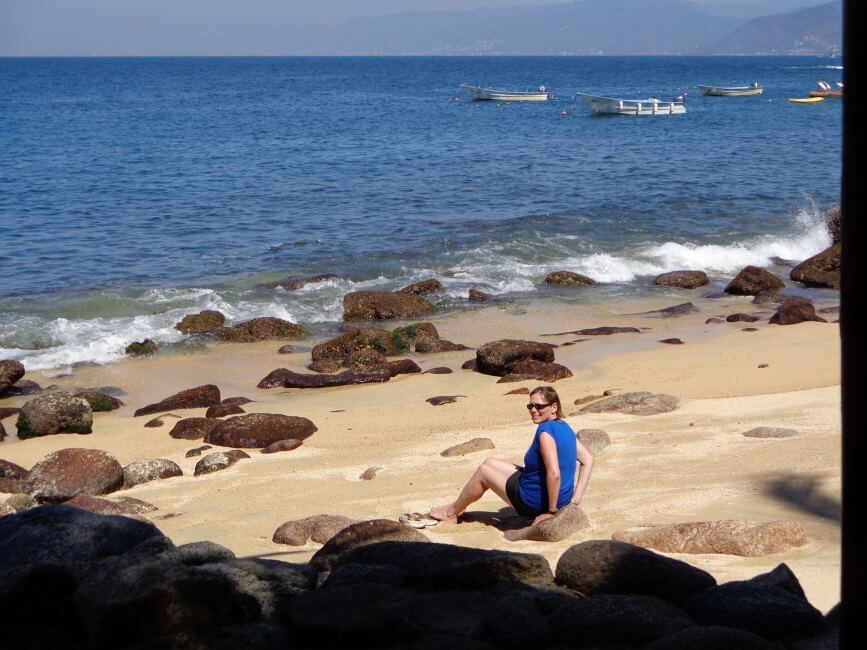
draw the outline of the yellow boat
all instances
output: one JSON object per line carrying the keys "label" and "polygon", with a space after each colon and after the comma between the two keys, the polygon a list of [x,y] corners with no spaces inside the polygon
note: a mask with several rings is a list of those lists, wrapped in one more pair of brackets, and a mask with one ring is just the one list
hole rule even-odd
{"label": "yellow boat", "polygon": [[806,97],[802,98],[790,98],[787,100],[791,103],[806,104],[818,103],[824,101],[824,97]]}

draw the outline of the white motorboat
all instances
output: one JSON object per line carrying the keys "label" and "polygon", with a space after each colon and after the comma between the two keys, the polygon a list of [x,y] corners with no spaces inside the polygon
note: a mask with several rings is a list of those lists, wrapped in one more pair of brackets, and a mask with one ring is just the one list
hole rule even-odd
{"label": "white motorboat", "polygon": [[640,116],[656,116],[682,114],[686,113],[686,107],[684,101],[662,101],[654,97],[643,99],[622,99],[576,93],[576,94],[593,114],[602,114]]}
{"label": "white motorboat", "polygon": [[466,84],[461,84],[460,88],[466,92],[473,101],[483,101],[487,100],[496,101],[528,101],[532,102],[547,101],[553,97],[553,94],[549,92],[545,86],[540,86],[536,91],[513,91],[473,86]]}
{"label": "white motorboat", "polygon": [[755,82],[748,86],[731,86],[731,87],[707,85],[697,85],[697,88],[701,91],[703,95],[714,96],[750,96],[761,95],[764,89]]}

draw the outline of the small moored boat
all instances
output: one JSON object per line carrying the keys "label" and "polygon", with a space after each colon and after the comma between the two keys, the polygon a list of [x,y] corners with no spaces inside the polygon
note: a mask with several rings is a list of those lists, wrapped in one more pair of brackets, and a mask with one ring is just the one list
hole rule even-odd
{"label": "small moored boat", "polygon": [[709,85],[697,85],[697,88],[701,91],[703,95],[712,96],[750,96],[761,95],[764,89],[755,82],[748,86],[733,86],[729,87]]}
{"label": "small moored boat", "polygon": [[819,88],[809,93],[810,97],[843,97],[843,85],[841,82],[837,82],[838,89],[834,90],[831,85],[824,81],[819,81],[818,84]]}
{"label": "small moored boat", "polygon": [[654,97],[643,99],[620,99],[576,93],[592,114],[626,115],[633,116],[658,116],[680,114],[686,113],[686,107],[684,101],[661,101]]}
{"label": "small moored boat", "polygon": [[553,94],[543,85],[534,91],[513,91],[473,86],[466,84],[461,84],[460,88],[466,92],[473,101],[483,101],[487,100],[496,101],[529,101],[533,102],[546,101],[552,98]]}
{"label": "small moored boat", "polygon": [[818,97],[791,98],[787,99],[790,103],[803,104],[810,104],[819,103],[824,101],[824,97]]}

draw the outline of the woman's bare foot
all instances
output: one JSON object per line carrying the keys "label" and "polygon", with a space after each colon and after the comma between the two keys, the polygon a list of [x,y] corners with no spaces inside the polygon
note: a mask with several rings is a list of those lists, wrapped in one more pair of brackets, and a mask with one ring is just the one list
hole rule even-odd
{"label": "woman's bare foot", "polygon": [[436,507],[430,510],[429,515],[432,518],[443,522],[457,524],[458,522],[458,515],[454,513],[449,505]]}

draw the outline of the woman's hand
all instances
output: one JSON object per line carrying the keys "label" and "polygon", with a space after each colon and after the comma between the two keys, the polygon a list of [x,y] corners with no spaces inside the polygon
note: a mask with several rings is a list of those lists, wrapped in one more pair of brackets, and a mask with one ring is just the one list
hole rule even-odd
{"label": "woman's hand", "polygon": [[532,524],[533,526],[537,526],[545,521],[550,520],[548,519],[553,519],[555,515],[548,513],[540,513],[534,520]]}

